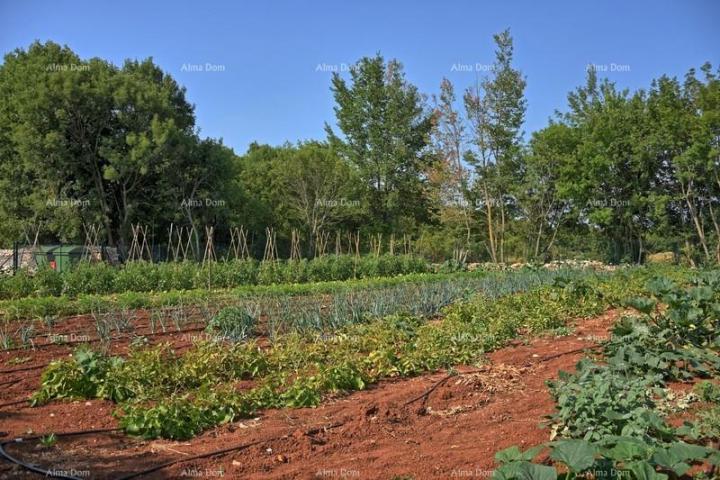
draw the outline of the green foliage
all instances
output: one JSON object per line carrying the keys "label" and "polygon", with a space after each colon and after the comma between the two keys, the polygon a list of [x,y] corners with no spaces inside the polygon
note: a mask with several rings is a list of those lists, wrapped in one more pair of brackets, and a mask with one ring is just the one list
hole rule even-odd
{"label": "green foliage", "polygon": [[217,331],[221,337],[234,341],[239,341],[244,339],[251,335],[258,319],[254,317],[247,310],[240,307],[230,306],[232,307],[226,307],[219,311],[210,321],[207,328],[208,331]]}
{"label": "green foliage", "polygon": [[363,57],[350,70],[351,80],[349,84],[338,73],[334,73],[331,88],[337,105],[336,109],[337,123],[343,134],[342,139],[326,126],[331,146],[341,153],[358,172],[360,179],[363,213],[371,228],[376,231],[399,232],[405,224],[428,220],[428,202],[424,192],[424,173],[433,160],[425,148],[432,128],[432,116],[424,110],[421,96],[416,87],[406,81],[401,63],[395,60],[387,62],[379,54],[373,57]]}
{"label": "green foliage", "polygon": [[[219,181],[227,169],[230,151],[219,142],[198,139],[195,133],[193,107],[185,98],[184,89],[149,59],[141,61],[129,60],[119,67],[98,58],[83,60],[68,48],[49,42],[34,42],[27,50],[19,49],[7,54],[0,69],[0,94],[4,100],[0,108],[0,146],[0,218],[0,238],[13,241],[31,223],[44,225],[47,235],[63,241],[80,238],[82,222],[95,222],[103,225],[106,242],[113,244],[128,236],[131,222],[156,220],[156,225],[174,220],[180,201],[192,192],[226,191]],[[225,213],[215,209],[213,219],[227,218]]]}
{"label": "green foliage", "polygon": [[[665,446],[653,447],[636,438],[617,436],[608,436],[597,442],[591,442],[584,440],[567,440],[552,442],[521,453],[515,446],[496,454],[496,460],[502,464],[495,472],[493,478],[510,480],[556,478],[585,478],[589,475],[593,478],[628,478],[637,480],[677,478],[686,474],[693,463],[705,461],[714,453],[713,449],[681,442],[675,442]],[[539,451],[546,447],[550,449],[549,458],[568,469],[566,473],[560,474],[552,467],[537,465],[530,462]]]}
{"label": "green foliage", "polygon": [[[720,452],[701,444],[720,436],[720,416],[716,407],[698,413],[696,423],[687,422],[679,429],[669,426],[656,404],[662,398],[664,382],[716,375],[720,370],[719,343],[715,340],[718,322],[717,273],[710,272],[694,275],[687,286],[682,287],[667,279],[655,279],[648,284],[653,298],[634,298],[628,303],[642,313],[641,317],[623,319],[614,327],[612,338],[602,346],[604,357],[601,363],[585,359],[578,363],[574,374],[561,372],[559,380],[548,383],[557,404],[557,411],[552,417],[553,435],[567,438],[546,445],[551,448],[550,459],[567,467],[566,479],[588,474],[598,478],[615,475],[620,478],[647,479],[679,478],[687,474],[693,464],[717,463]],[[521,478],[529,460],[513,455],[500,455],[496,458],[503,463],[498,478]],[[720,399],[718,386],[704,381],[694,388],[702,401],[716,402]]]}
{"label": "green foliage", "polygon": [[103,263],[93,264],[82,262],[67,272],[59,273],[51,269],[42,269],[30,277],[24,270],[13,276],[0,276],[0,299],[16,299],[32,296],[56,296],[65,295],[74,298],[84,294],[103,294],[133,292],[162,292],[178,290],[234,288],[243,285],[264,285],[329,281],[342,281],[355,278],[375,278],[429,272],[430,266],[420,257],[383,255],[379,257],[367,256],[357,258],[350,255],[328,255],[311,260],[266,262],[259,262],[252,260],[236,260],[225,262],[201,264],[188,262],[176,263],[157,263],[135,262],[116,268]]}
{"label": "green foliage", "polygon": [[57,437],[55,433],[51,433],[51,434],[42,437],[40,440],[41,445],[45,447],[50,447],[54,446],[57,442]]}
{"label": "green foliage", "polygon": [[694,386],[694,390],[698,396],[701,401],[716,403],[720,403],[720,387],[716,384],[709,381],[700,382]]}
{"label": "green foliage", "polygon": [[658,381],[652,378],[639,378],[593,364],[588,359],[577,364],[577,373],[573,375],[561,374],[559,381],[550,383],[550,389],[557,402],[557,412],[552,418],[561,436],[595,441],[609,435],[638,436],[660,432],[667,430],[658,416],[652,412],[653,402],[648,389]]}
{"label": "green foliage", "polygon": [[[277,337],[271,346],[261,350],[255,343],[199,342],[181,355],[164,346],[134,348],[126,359],[96,354],[76,355],[73,359],[55,362],[44,372],[41,388],[35,395],[38,401],[79,396],[107,398],[117,403],[120,423],[127,432],[147,437],[188,438],[212,426],[267,408],[316,406],[328,393],[360,390],[382,378],[414,375],[424,371],[479,361],[484,353],[503,345],[517,335],[519,306],[527,304],[526,315],[539,314],[551,317],[536,323],[538,332],[546,324],[557,325],[587,312],[587,303],[593,303],[594,291],[577,289],[569,293],[560,287],[548,287],[527,291],[544,278],[519,279],[518,274],[490,276],[486,279],[485,294],[472,301],[470,313],[450,307],[445,319],[438,323],[426,323],[421,317],[405,313],[378,317],[355,323],[348,322],[333,330],[307,335],[288,333]],[[247,320],[246,311],[234,308],[221,311],[212,328],[234,329]],[[248,391],[235,390],[234,381],[250,378],[256,381]],[[548,283],[554,276],[547,275],[543,280]]]}
{"label": "green foliage", "polygon": [[128,434],[141,436],[145,438],[165,438],[179,440],[189,439],[209,427],[226,423],[236,418],[248,416],[252,413],[251,405],[231,389],[227,388],[212,390],[202,388],[195,391],[192,398],[188,395],[174,396],[151,407],[135,403],[126,403],[116,414],[119,418],[120,425]]}
{"label": "green foliage", "polygon": [[[254,144],[240,157],[218,140],[200,138],[184,88],[149,59],[129,60],[118,66],[99,58],[83,59],[70,49],[49,41],[8,52],[0,67],[0,240],[9,245],[34,225],[44,225],[41,241],[83,241],[83,224],[101,224],[103,242],[125,249],[130,241],[132,224],[152,224],[159,233],[171,225],[245,225],[253,238],[261,238],[267,225],[277,227],[280,250],[287,253],[293,229],[302,235],[304,256],[314,256],[318,236],[331,231],[409,234],[417,241],[418,251],[441,264],[457,253],[477,261],[509,262],[519,259],[539,261],[563,257],[599,258],[613,262],[641,263],[654,251],[670,252],[687,264],[718,263],[718,235],[715,202],[720,195],[716,139],[720,130],[720,77],[709,63],[688,72],[683,79],[660,76],[645,89],[625,91],[590,68],[586,83],[568,95],[567,109],[524,143],[522,131],[526,108],[526,80],[515,64],[514,42],[508,30],[494,35],[495,59],[488,75],[458,100],[451,82],[444,78],[436,105],[426,105],[425,96],[405,78],[401,62],[378,55],[359,59],[350,70],[349,79],[335,73],[331,84],[339,133],[327,128],[328,139],[275,146]],[[0,285],[0,298],[17,298],[57,288],[50,277],[40,291],[21,284]],[[132,288],[153,288],[130,271],[121,283]],[[285,278],[304,278],[305,268],[296,264]],[[99,279],[92,292],[109,292],[108,285]],[[263,282],[277,282],[274,272],[263,272]],[[192,288],[183,280],[169,288]],[[261,242],[255,242],[253,255],[261,255]]]}
{"label": "green foliage", "polygon": [[[31,401],[33,405],[43,404],[54,398],[96,398],[110,366],[111,360],[100,354],[85,348],[77,349],[71,360],[64,360],[54,361],[42,372],[41,381],[42,388],[32,396]],[[121,361],[117,359],[111,362]]]}

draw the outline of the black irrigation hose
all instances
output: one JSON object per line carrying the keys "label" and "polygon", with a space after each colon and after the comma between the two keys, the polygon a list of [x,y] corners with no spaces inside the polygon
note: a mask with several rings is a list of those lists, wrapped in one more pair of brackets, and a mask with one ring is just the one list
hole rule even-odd
{"label": "black irrigation hose", "polygon": [[[283,439],[288,437],[288,435],[282,435],[271,438],[208,452],[163,463],[147,469],[136,472],[120,477],[114,480],[129,480],[147,475],[174,465],[190,461],[214,456],[242,450],[258,445],[269,442]],[[6,445],[43,438],[42,434],[30,437],[12,439],[0,443],[0,456],[10,462],[31,471],[45,476],[51,478],[57,478],[69,480],[85,480],[85,479],[56,472],[25,463],[7,453],[4,448]],[[99,433],[111,433],[123,430],[119,428],[109,428],[107,429],[95,429],[55,434],[58,438]],[[307,432],[308,435],[324,430],[335,428],[344,424],[344,422],[338,422],[325,427],[319,427],[312,429]]]}
{"label": "black irrigation hose", "polygon": [[[288,435],[282,435],[235,446],[208,452],[189,457],[182,458],[174,460],[137,472],[132,473],[113,480],[129,480],[150,474],[165,468],[182,463],[186,462],[228,453],[235,451],[240,451],[248,448],[254,446],[274,441],[283,439],[288,437]],[[338,422],[327,426],[314,428],[305,433],[309,435],[316,433],[322,430],[330,429],[342,426],[345,422]]]}
{"label": "black irrigation hose", "polygon": [[29,399],[23,399],[25,400],[20,400],[6,403],[0,404],[0,408],[12,406],[17,405],[24,403],[28,403],[29,401]]}
{"label": "black irrigation hose", "polygon": [[[48,470],[26,463],[12,456],[6,452],[4,447],[7,445],[43,438],[43,436],[31,436],[33,437],[19,438],[0,442],[0,456],[10,462],[35,473],[41,474],[50,478],[57,478],[69,480],[86,480],[82,478],[64,474],[56,471]],[[106,433],[119,431],[119,428],[112,428],[108,429],[95,429],[55,434],[56,437],[65,437],[92,434],[95,433]]]}
{"label": "black irrigation hose", "polygon": [[239,451],[257,445],[280,439],[287,436],[285,435],[265,440],[260,440],[249,443],[196,455],[166,462],[144,470],[136,472],[114,479],[115,480],[128,480],[144,476],[177,464],[195,460],[228,453],[234,451]]}

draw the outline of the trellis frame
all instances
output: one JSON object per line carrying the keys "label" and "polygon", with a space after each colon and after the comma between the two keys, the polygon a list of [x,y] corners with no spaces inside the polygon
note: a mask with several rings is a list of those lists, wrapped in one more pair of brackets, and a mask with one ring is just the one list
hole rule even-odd
{"label": "trellis frame", "polygon": [[235,260],[245,260],[250,258],[247,242],[247,232],[242,224],[240,227],[230,227],[230,247],[228,253],[228,257],[232,253]]}
{"label": "trellis frame", "polygon": [[128,255],[128,261],[145,261],[145,257],[147,253],[147,261],[152,262],[152,254],[147,240],[148,234],[148,225],[143,225],[139,224],[131,224],[132,240]]}

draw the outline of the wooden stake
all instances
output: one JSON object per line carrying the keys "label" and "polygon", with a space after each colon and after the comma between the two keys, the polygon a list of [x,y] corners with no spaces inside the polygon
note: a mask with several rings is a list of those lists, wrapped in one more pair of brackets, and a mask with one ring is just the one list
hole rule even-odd
{"label": "wooden stake", "polygon": [[291,245],[290,260],[298,260],[301,258],[300,241],[300,237],[298,232],[296,229],[292,229],[291,236]]}
{"label": "wooden stake", "polygon": [[205,250],[204,250],[202,262],[204,264],[207,262],[216,262],[217,260],[214,245],[214,226],[205,226],[206,240]]}
{"label": "wooden stake", "polygon": [[263,259],[265,261],[277,261],[276,240],[276,234],[273,227],[266,227],[266,242],[264,254]]}

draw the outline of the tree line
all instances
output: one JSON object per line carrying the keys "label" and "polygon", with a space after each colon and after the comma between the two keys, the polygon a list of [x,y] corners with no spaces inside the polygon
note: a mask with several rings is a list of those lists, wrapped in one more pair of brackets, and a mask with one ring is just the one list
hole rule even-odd
{"label": "tree line", "polygon": [[668,251],[690,263],[720,263],[720,79],[709,63],[689,72],[682,80],[662,75],[647,88],[628,92],[589,68],[585,84],[568,94],[568,103],[543,129],[524,135],[526,78],[514,63],[514,46],[509,30],[495,35],[495,61],[482,81],[460,93],[448,79],[442,79],[437,93],[425,95],[407,80],[401,63],[378,55],[360,59],[345,78],[335,72],[329,87],[335,101],[335,127],[325,124],[326,138],[276,146],[254,143],[240,156],[218,139],[201,138],[185,89],[151,60],[128,60],[120,67],[99,58],[82,59],[65,45],[38,42],[7,54],[0,68],[0,245],[19,240],[28,229],[40,227],[42,241],[81,242],[84,224],[101,225],[104,243],[127,249],[133,223],[151,225],[156,232],[165,232],[170,225],[214,225],[219,235],[233,225],[244,225],[260,249],[267,226],[273,226],[281,251],[290,249],[291,231],[302,232],[304,253],[312,255],[313,243],[323,231],[341,231],[414,237],[416,251],[434,260],[455,258],[494,262],[539,261],[570,257],[595,258],[612,262],[643,262],[651,252]]}

